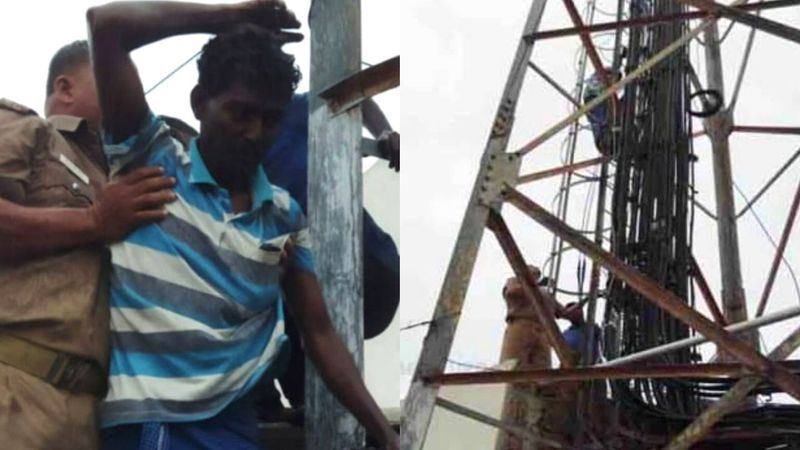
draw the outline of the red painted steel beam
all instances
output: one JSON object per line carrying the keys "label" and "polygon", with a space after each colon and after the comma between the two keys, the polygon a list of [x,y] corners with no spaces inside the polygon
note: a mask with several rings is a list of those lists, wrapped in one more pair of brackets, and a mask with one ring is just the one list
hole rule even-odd
{"label": "red painted steel beam", "polygon": [[763,315],[769,297],[771,292],[780,263],[783,258],[784,252],[795,221],[800,203],[800,183],[798,183],[797,189],[784,228],[769,274],[764,290],[756,311],[756,317]]}
{"label": "red painted steel beam", "polygon": [[539,290],[534,279],[528,268],[526,263],[503,218],[494,211],[490,211],[487,223],[487,227],[495,234],[499,243],[522,286],[524,294],[530,299],[534,310],[545,333],[545,337],[559,359],[562,367],[574,367],[572,352],[561,334],[555,320],[555,311],[553,307]]}
{"label": "red painted steel beam", "polygon": [[[739,125],[735,125],[730,129],[734,132],[768,134],[791,135],[800,135],[800,127],[761,126]],[[691,137],[696,138],[705,135],[707,131],[703,130],[692,133]]]}
{"label": "red painted steel beam", "polygon": [[717,3],[712,0],[676,0],[695,7],[704,10],[708,13],[716,15],[720,15],[730,20],[738,22],[767,33],[798,43],[800,43],[800,30],[769,19],[748,13],[729,6]]}
{"label": "red painted steel beam", "polygon": [[[694,378],[715,378],[724,377],[737,378],[751,373],[740,364],[736,363],[709,363],[707,364],[681,364],[638,365],[610,367],[587,367],[563,369],[534,369],[452,373],[428,376],[423,378],[426,383],[437,385],[462,385],[512,383],[533,383],[542,384],[572,381],[631,379]],[[792,360],[778,363],[782,368],[795,372],[800,370],[800,360]]]}
{"label": "red painted steel beam", "polygon": [[711,290],[693,255],[690,255],[690,273],[694,278],[711,313],[717,323],[724,327],[728,324],[719,308]]}
{"label": "red painted steel beam", "polygon": [[[574,35],[584,32],[593,33],[614,30],[622,28],[632,28],[681,20],[697,19],[707,17],[708,13],[704,11],[695,11],[691,12],[652,16],[613,22],[609,22],[580,27],[574,27],[549,30],[529,34],[526,38],[532,40],[542,40]],[[743,11],[762,10],[795,6],[800,4],[800,0],[779,0],[766,2],[745,4],[731,8]]]}
{"label": "red painted steel beam", "polygon": [[608,160],[608,157],[599,157],[563,166],[542,171],[520,176],[518,179],[518,184],[535,181],[546,178],[562,174],[567,172],[571,172],[596,165]]}
{"label": "red painted steel beam", "polygon": [[511,187],[507,187],[503,192],[506,200],[543,226],[600,264],[643,296],[667,312],[688,325],[715,343],[723,350],[731,354],[744,365],[772,381],[777,386],[796,399],[800,400],[800,379],[795,378],[791,373],[760,354],[747,344],[691,308],[677,295],[661,286],[646,276],[592,242],[540,206]]}
{"label": "red painted steel beam", "polygon": [[[605,88],[609,88],[613,83],[608,74],[591,39],[589,32],[583,31],[579,33],[580,39],[595,70],[595,72],[599,74]],[[586,28],[579,13],[572,0],[563,0],[568,13],[574,25],[579,28]],[[611,96],[612,104],[612,111],[619,111],[619,101],[616,95]]]}
{"label": "red painted steel beam", "polygon": [[736,125],[731,129],[735,132],[757,133],[772,134],[786,134],[795,135],[800,134],[800,127],[788,127],[766,126],[752,126]]}

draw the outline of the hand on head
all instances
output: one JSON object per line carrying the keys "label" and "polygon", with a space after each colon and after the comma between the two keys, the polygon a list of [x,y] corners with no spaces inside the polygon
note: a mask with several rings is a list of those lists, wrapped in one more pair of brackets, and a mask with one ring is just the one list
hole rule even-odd
{"label": "hand on head", "polygon": [[282,29],[295,29],[300,27],[300,23],[295,16],[293,12],[289,10],[284,2],[280,0],[251,0],[239,4],[248,23],[279,32]]}

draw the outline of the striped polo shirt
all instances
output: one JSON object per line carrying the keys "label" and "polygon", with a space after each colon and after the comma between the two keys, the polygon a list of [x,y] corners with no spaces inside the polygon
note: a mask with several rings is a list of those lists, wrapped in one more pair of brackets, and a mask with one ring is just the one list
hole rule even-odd
{"label": "striped polo shirt", "polygon": [[181,144],[170,136],[166,124],[150,113],[139,133],[120,144],[105,147],[112,170],[125,170],[138,165],[161,165],[176,181],[177,200],[167,206],[168,218],[135,230],[122,242],[112,246],[110,390],[100,410],[103,428],[128,423],[194,421],[211,417],[252,388],[265,371],[277,364],[285,340],[279,259],[282,246],[291,235],[296,238],[294,265],[302,270],[314,272],[307,225],[299,206],[283,189],[271,185],[260,167],[256,169],[252,184],[252,210],[236,214],[232,212],[229,193],[214,182],[193,140],[186,152]]}

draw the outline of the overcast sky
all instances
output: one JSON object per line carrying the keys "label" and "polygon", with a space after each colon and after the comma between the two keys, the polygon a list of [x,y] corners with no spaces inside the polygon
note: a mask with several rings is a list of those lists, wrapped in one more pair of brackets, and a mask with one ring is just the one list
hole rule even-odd
{"label": "overcast sky", "polygon": [[[403,109],[405,130],[401,230],[406,237],[403,248],[403,326],[431,318],[478,166],[531,1],[480,2],[407,0],[403,13],[409,41],[404,47]],[[453,361],[490,367],[498,361],[504,326],[505,307],[500,291],[511,270],[490,232],[484,237],[451,354]],[[797,79],[800,46],[758,33],[735,116],[737,124],[796,126],[800,91]],[[730,139],[734,179],[745,192],[752,196],[782,163],[800,147],[800,136],[735,135]],[[570,105],[534,73],[529,71],[522,91],[509,150],[514,150],[568,115]],[[749,214],[738,221],[745,293],[751,317],[762,291],[775,250]],[[574,86],[579,39],[569,37],[536,43],[532,60],[569,90]],[[775,240],[779,238],[800,172],[800,165],[792,167],[755,207]],[[529,263],[540,265],[546,260],[553,236],[509,205],[502,212]],[[719,298],[719,270],[715,224],[697,212],[694,252],[715,293]],[[714,196],[710,149],[707,138],[695,141],[698,199],[714,210]],[[736,25],[722,46],[726,87],[731,94],[748,29]],[[561,146],[567,132],[562,132],[528,155],[523,164],[522,174],[558,166]],[[427,327],[401,331],[401,357],[404,364],[404,387],[410,380]],[[767,313],[795,305],[800,301],[785,267],[780,268]],[[571,192],[570,224],[580,229],[585,206],[589,205],[589,225],[593,227],[594,205],[587,201],[587,184]],[[542,205],[550,206],[557,188],[557,178],[522,186],[520,190]],[[571,26],[561,1],[548,3],[540,30]],[[800,318],[766,329],[764,339],[768,350],[800,323]],[[763,16],[800,27],[800,8],[767,11]],[[573,253],[563,261],[561,281],[566,288],[575,287],[577,261]],[[576,161],[597,156],[588,130],[581,132]],[[795,225],[795,233],[785,256],[800,272],[800,226]],[[701,47],[694,41],[691,49],[692,61],[704,81]],[[600,0],[603,11],[615,11],[616,1]],[[601,47],[612,46],[611,36],[594,41]],[[595,22],[606,22],[614,19],[599,11]],[[449,370],[470,370],[451,364]],[[737,211],[745,203],[737,196]],[[730,22],[720,21],[722,31]],[[575,2],[582,11],[585,2]]]}

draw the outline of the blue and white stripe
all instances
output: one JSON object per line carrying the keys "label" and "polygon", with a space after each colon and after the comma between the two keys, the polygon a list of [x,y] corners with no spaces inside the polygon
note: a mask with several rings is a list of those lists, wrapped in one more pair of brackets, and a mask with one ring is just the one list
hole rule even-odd
{"label": "blue and white stripe", "polygon": [[160,165],[177,181],[175,191],[179,199],[167,206],[169,215],[164,221],[137,229],[122,242],[112,246],[110,391],[101,408],[102,427],[129,423],[201,420],[214,415],[249,390],[268,369],[276,364],[285,341],[279,259],[281,250],[288,237],[295,237],[295,265],[302,270],[313,271],[309,234],[300,208],[285,191],[269,184],[260,167],[254,178],[251,211],[233,214],[228,193],[217,185],[209,173],[194,142],[186,155],[179,143],[170,137],[162,121],[150,115],[145,125],[137,135],[106,150],[112,166],[127,170],[126,164]]}

